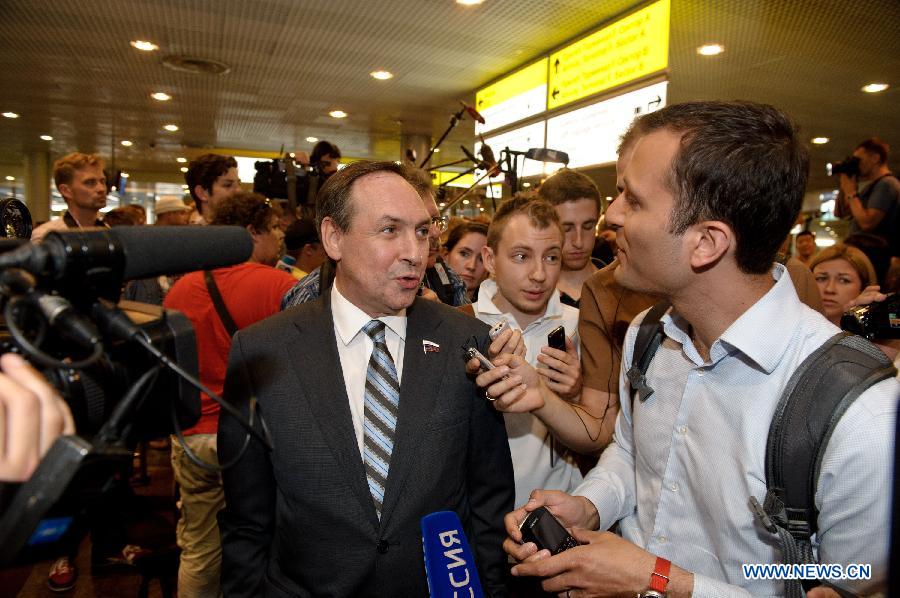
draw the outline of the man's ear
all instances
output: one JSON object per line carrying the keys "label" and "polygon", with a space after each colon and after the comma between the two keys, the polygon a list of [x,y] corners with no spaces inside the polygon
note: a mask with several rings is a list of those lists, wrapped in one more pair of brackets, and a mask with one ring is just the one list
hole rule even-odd
{"label": "man's ear", "polygon": [[494,274],[494,253],[492,249],[488,245],[484,245],[481,249],[482,260],[485,267],[488,272],[492,275]]}
{"label": "man's ear", "polygon": [[689,245],[691,267],[696,270],[705,270],[719,262],[724,256],[735,249],[736,236],[732,228],[723,222],[711,220],[701,222],[691,227],[686,234]]}
{"label": "man's ear", "polygon": [[320,233],[321,242],[329,258],[337,262],[341,259],[342,249],[342,243],[344,234],[331,217],[325,217],[322,221]]}
{"label": "man's ear", "polygon": [[198,184],[194,188],[194,193],[199,200],[204,204],[208,204],[210,197],[209,193],[203,186]]}
{"label": "man's ear", "polygon": [[64,199],[64,200],[68,202],[72,196],[72,190],[70,185],[65,183],[58,186],[58,190],[60,194]]}

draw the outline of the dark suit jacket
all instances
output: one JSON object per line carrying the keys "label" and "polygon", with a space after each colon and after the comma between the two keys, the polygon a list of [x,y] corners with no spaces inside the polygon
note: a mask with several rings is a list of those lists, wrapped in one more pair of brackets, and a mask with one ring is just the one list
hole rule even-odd
{"label": "dark suit jacket", "polygon": [[[471,336],[486,339],[487,326],[439,303],[418,299],[409,309],[398,420],[381,521],[377,518],[354,431],[338,354],[328,292],[318,300],[296,307],[239,332],[233,341],[224,393],[226,399],[246,413],[248,396],[256,397],[276,448],[270,454],[254,439],[236,465],[223,471],[226,506],[219,516],[223,550],[222,587],[225,596],[428,596],[420,526],[420,517],[438,510],[453,510],[459,515],[473,550],[486,595],[503,596],[506,559],[501,547],[504,537],[503,516],[513,508],[513,471],[502,416],[489,406],[467,375],[461,348]],[[218,432],[219,460],[224,463],[237,456],[248,434],[223,409]],[[422,339],[440,344],[440,352],[423,352]]]}

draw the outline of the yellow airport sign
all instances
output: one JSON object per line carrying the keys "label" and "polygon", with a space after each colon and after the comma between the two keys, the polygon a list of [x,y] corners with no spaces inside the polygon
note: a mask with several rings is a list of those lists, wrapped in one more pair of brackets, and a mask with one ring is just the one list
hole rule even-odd
{"label": "yellow airport sign", "polygon": [[667,68],[668,60],[670,0],[660,0],[550,55],[547,107],[553,109]]}
{"label": "yellow airport sign", "polygon": [[431,173],[433,184],[437,186],[442,185],[453,179],[457,179],[449,183],[449,186],[458,187],[470,187],[475,181],[473,174],[466,174],[459,177],[460,173],[451,171],[432,171]]}
{"label": "yellow airport sign", "polygon": [[534,88],[547,84],[547,57],[520,69],[492,84],[476,92],[476,109],[482,111],[502,103]]}

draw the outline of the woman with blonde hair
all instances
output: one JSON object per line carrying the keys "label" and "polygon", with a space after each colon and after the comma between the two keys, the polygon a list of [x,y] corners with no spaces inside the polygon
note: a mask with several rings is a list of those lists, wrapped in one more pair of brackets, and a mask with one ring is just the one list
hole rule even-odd
{"label": "woman with blonde hair", "polygon": [[839,243],[821,251],[812,258],[809,264],[821,293],[825,316],[836,325],[840,325],[841,316],[852,301],[868,287],[878,284],[873,265],[863,252],[855,247]]}

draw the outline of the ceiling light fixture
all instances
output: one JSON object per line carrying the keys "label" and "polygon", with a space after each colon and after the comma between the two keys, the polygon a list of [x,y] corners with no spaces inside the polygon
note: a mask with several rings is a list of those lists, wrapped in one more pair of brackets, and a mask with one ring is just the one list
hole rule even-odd
{"label": "ceiling light fixture", "polygon": [[318,138],[311,136],[305,138],[305,140],[310,143],[314,143],[318,142]]}
{"label": "ceiling light fixture", "polygon": [[370,72],[370,76],[378,80],[389,80],[394,76],[391,72],[383,70],[376,71]]}
{"label": "ceiling light fixture", "polygon": [[132,40],[130,43],[131,46],[139,50],[148,52],[158,50],[159,46],[149,41],[139,40]]}
{"label": "ceiling light fixture", "polygon": [[122,146],[129,147],[133,146],[133,142],[129,140],[123,140],[120,142]]}
{"label": "ceiling light fixture", "polygon": [[889,86],[888,84],[875,82],[868,84],[861,88],[863,92],[870,93],[877,93],[886,90]]}
{"label": "ceiling light fixture", "polygon": [[180,170],[182,173],[186,173],[188,170],[188,168],[186,167],[181,167]]}
{"label": "ceiling light fixture", "polygon": [[163,127],[166,131],[175,132],[179,130],[178,126],[174,124],[168,124]]}
{"label": "ceiling light fixture", "polygon": [[16,177],[8,175],[4,178],[8,181],[14,181]]}
{"label": "ceiling light fixture", "polygon": [[151,94],[151,98],[158,101],[166,101],[170,100],[172,96],[164,92],[155,92]]}
{"label": "ceiling light fixture", "polygon": [[827,137],[815,137],[810,141],[814,144],[819,145],[828,143],[831,140]]}
{"label": "ceiling light fixture", "polygon": [[697,53],[704,56],[714,56],[720,54],[724,52],[724,46],[720,44],[714,43],[712,44],[706,44],[701,46],[697,48]]}
{"label": "ceiling light fixture", "polygon": [[472,6],[481,4],[484,0],[456,0],[457,4],[463,5],[466,6]]}
{"label": "ceiling light fixture", "polygon": [[341,119],[347,117],[347,113],[341,110],[334,110],[329,112],[330,116],[337,119]]}
{"label": "ceiling light fixture", "polygon": [[187,159],[183,157],[178,157],[177,159],[176,157],[176,162],[181,163],[186,163],[187,161]]}
{"label": "ceiling light fixture", "polygon": [[441,151],[440,148],[434,148],[433,153],[439,153]]}
{"label": "ceiling light fixture", "polygon": [[40,135],[40,139],[46,141],[52,141],[53,139],[53,137],[49,135]]}
{"label": "ceiling light fixture", "polygon": [[2,116],[10,119],[14,119],[19,117],[19,114],[14,112],[4,112],[3,111]]}
{"label": "ceiling light fixture", "polygon": [[130,177],[130,174],[126,172],[121,172],[120,176],[123,178],[127,178],[126,179]]}

